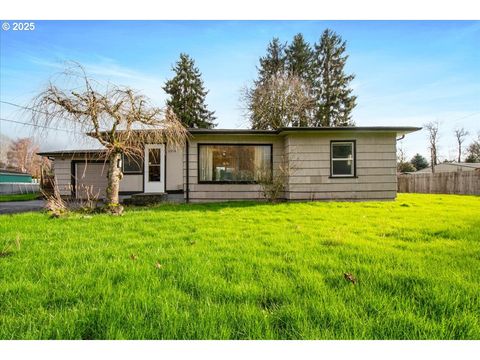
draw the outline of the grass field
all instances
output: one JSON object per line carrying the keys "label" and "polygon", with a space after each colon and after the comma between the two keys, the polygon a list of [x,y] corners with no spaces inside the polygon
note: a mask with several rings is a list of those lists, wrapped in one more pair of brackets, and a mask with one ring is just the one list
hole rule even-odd
{"label": "grass field", "polygon": [[40,194],[38,193],[27,193],[25,194],[14,194],[0,195],[0,202],[23,201],[35,200],[39,198]]}
{"label": "grass field", "polygon": [[[0,325],[0,338],[5,339],[445,339],[480,339],[480,198],[471,196],[400,194],[395,202],[322,202],[269,204],[235,203],[196,205],[166,205],[149,208],[129,209],[123,217],[73,215],[67,218],[51,219],[44,213],[32,213],[0,216]],[[355,286],[344,279],[343,272],[352,272],[359,281]]]}

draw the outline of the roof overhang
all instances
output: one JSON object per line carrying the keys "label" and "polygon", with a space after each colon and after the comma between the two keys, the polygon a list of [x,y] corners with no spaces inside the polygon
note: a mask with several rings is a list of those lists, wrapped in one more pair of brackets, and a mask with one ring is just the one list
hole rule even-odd
{"label": "roof overhang", "polygon": [[[188,131],[192,136],[199,135],[227,135],[240,136],[244,135],[275,136],[281,136],[291,134],[322,133],[336,133],[340,132],[361,133],[392,133],[399,137],[422,129],[419,127],[402,127],[380,126],[370,126],[358,127],[354,127],[286,127],[273,130],[239,129],[205,129],[189,128]],[[77,150],[65,150],[45,152],[39,152],[38,155],[50,157],[86,156],[94,154],[100,155],[105,149],[81,149]]]}
{"label": "roof overhang", "polygon": [[281,135],[301,133],[320,133],[343,132],[387,132],[394,133],[398,135],[403,135],[420,130],[421,130],[421,127],[403,127],[375,126],[355,127],[349,126],[351,127],[285,127],[274,130],[236,129],[188,129],[192,135],[200,134],[205,135],[274,135]]}

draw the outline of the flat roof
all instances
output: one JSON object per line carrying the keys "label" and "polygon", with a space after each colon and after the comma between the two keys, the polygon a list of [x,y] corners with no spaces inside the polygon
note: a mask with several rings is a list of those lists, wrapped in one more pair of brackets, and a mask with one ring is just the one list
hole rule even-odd
{"label": "flat roof", "polygon": [[[204,134],[213,135],[279,135],[295,133],[312,132],[385,132],[395,133],[398,135],[403,135],[420,130],[421,130],[421,127],[405,127],[383,126],[347,126],[345,127],[285,127],[274,130],[244,129],[213,129],[189,128],[188,130],[191,135],[200,135]],[[77,150],[63,150],[43,152],[36,153],[39,155],[44,156],[61,155],[84,154],[99,153],[104,151],[104,149],[79,149]]]}
{"label": "flat roof", "polygon": [[31,174],[24,172],[14,170],[0,169],[0,173],[2,174],[17,175],[32,176]]}
{"label": "flat roof", "polygon": [[307,132],[331,132],[344,131],[367,132],[393,132],[403,134],[405,134],[421,130],[421,127],[404,127],[382,126],[347,126],[345,127],[285,127],[274,130],[241,129],[209,129],[189,128],[188,131],[192,134],[230,134],[234,135],[239,134],[267,134],[276,135],[284,133]]}

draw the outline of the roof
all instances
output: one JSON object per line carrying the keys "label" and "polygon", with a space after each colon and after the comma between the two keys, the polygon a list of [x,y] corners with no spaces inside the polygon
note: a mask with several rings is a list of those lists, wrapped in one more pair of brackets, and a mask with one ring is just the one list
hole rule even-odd
{"label": "roof", "polygon": [[312,132],[336,132],[340,131],[369,132],[393,132],[401,135],[421,130],[421,127],[402,127],[380,126],[366,126],[362,127],[358,126],[347,126],[345,127],[285,127],[274,130],[239,129],[211,129],[189,128],[188,131],[192,134],[229,134],[233,135],[240,134],[270,134],[275,135],[291,133]]}
{"label": "roof", "polygon": [[31,174],[24,172],[12,170],[2,169],[0,169],[0,173],[3,174],[21,175],[28,176],[32,176]]}
{"label": "roof", "polygon": [[[188,128],[189,134],[196,135],[208,134],[213,135],[284,135],[294,133],[303,133],[307,132],[312,133],[337,132],[387,132],[394,133],[397,135],[403,135],[420,130],[420,127],[403,127],[381,126],[366,126],[362,127],[358,126],[349,126],[345,127],[285,127],[274,130],[244,129],[216,129],[194,128]],[[64,150],[44,152],[39,152],[38,155],[44,156],[80,154],[100,153],[105,149],[93,149],[89,150],[83,149],[78,150]]]}
{"label": "roof", "polygon": [[37,155],[43,156],[58,155],[62,155],[81,154],[100,153],[105,151],[105,149],[78,149],[74,150],[58,150],[54,151],[38,152]]}
{"label": "roof", "polygon": [[[452,162],[450,163],[442,163],[438,164],[435,166],[435,170],[438,171],[442,170],[442,168],[448,168],[448,171],[456,171],[456,169],[461,168],[470,169],[474,170],[475,169],[480,169],[480,163],[464,163]],[[431,167],[428,167],[421,170],[414,172],[415,173],[430,173],[431,171]]]}

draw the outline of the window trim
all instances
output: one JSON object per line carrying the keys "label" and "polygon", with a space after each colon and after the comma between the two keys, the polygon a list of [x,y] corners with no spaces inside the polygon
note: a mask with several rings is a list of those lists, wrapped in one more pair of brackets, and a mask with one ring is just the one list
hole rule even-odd
{"label": "window trim", "polygon": [[126,175],[131,175],[136,174],[141,175],[139,174],[144,174],[144,158],[142,157],[139,162],[140,168],[138,171],[125,171],[124,167],[125,163],[125,154],[122,154],[122,173]]}
{"label": "window trim", "polygon": [[233,181],[210,181],[200,180],[200,147],[203,146],[270,146],[270,167],[272,175],[273,173],[273,143],[197,143],[197,184],[219,184],[223,185],[228,184],[258,184],[258,181],[254,180],[250,181],[243,180],[243,181],[239,180]]}
{"label": "window trim", "polygon": [[[357,178],[357,167],[356,140],[351,139],[353,140],[331,140],[330,143],[330,174],[329,178]],[[353,147],[352,156],[353,154],[353,174],[343,175],[337,175],[333,174],[333,144],[335,144],[336,143],[351,143]]]}

